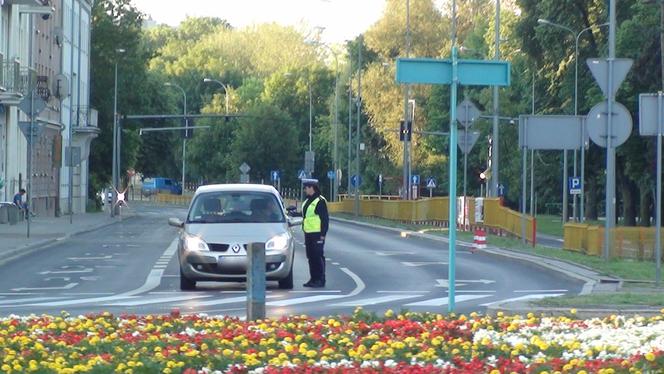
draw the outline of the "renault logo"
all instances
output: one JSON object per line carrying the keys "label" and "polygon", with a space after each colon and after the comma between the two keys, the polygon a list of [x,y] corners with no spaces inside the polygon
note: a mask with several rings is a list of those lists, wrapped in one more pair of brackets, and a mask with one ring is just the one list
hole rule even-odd
{"label": "renault logo", "polygon": [[232,251],[235,253],[239,253],[241,248],[240,244],[233,244],[231,247]]}

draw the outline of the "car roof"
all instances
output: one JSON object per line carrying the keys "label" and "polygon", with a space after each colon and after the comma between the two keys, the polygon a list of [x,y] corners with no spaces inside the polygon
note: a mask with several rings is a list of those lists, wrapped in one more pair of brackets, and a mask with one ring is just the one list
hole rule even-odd
{"label": "car roof", "polygon": [[203,193],[216,192],[224,192],[228,191],[239,192],[261,192],[270,193],[274,195],[279,196],[278,192],[273,186],[257,184],[216,184],[214,185],[207,185],[199,187],[195,192],[195,196]]}

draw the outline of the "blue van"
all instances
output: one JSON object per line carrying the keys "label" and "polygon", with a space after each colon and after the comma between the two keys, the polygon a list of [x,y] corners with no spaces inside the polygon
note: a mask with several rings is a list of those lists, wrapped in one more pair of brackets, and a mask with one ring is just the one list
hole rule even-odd
{"label": "blue van", "polygon": [[146,178],[143,182],[141,191],[144,196],[149,196],[158,193],[165,193],[178,195],[182,195],[182,187],[175,180],[168,178],[158,177],[153,178]]}

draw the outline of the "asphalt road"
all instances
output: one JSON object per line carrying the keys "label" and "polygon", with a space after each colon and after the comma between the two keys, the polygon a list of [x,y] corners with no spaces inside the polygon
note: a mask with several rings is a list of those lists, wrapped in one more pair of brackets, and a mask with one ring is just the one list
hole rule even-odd
{"label": "asphalt road", "polygon": [[[245,283],[199,283],[197,291],[184,292],[179,290],[179,271],[175,245],[176,229],[167,225],[167,217],[185,217],[185,209],[134,205],[139,210],[134,217],[96,231],[80,235],[14,261],[0,267],[0,315],[19,314],[55,314],[66,311],[73,315],[109,311],[116,314],[168,313],[175,307],[182,313],[207,313],[242,317],[245,313]],[[301,230],[296,231],[295,289],[291,291],[279,290],[276,283],[268,283],[267,302],[268,315],[275,317],[290,314],[305,314],[317,316],[351,312],[358,306],[381,313],[388,309],[437,312],[445,313],[448,307],[447,270],[447,244],[418,238],[402,238],[398,233],[350,224],[334,222],[326,240],[327,288],[318,290],[305,289],[301,284],[309,280]],[[473,253],[461,246],[457,249],[457,312],[484,311],[489,304],[509,300],[533,299],[562,294],[576,294],[582,289],[581,283],[535,265],[479,252]]]}

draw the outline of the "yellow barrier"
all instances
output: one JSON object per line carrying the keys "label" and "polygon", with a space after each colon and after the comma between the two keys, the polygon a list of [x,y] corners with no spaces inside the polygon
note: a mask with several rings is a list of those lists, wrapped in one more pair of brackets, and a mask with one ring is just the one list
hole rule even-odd
{"label": "yellow barrier", "polygon": [[[618,227],[612,230],[612,245],[609,252],[610,258],[623,258],[643,260],[654,260],[654,254],[655,228],[651,227]],[[600,226],[594,226],[579,224],[566,224],[564,227],[564,248],[569,250],[581,252],[590,255],[599,256],[603,253],[604,237],[604,228]]]}
{"label": "yellow barrier", "polygon": [[184,195],[159,194],[158,194],[153,197],[155,202],[164,204],[181,205],[187,206],[191,203],[192,196]]}
{"label": "yellow barrier", "polygon": [[[360,200],[360,216],[374,217],[402,222],[415,223],[432,223],[449,224],[449,199],[445,197],[439,197],[414,201]],[[499,199],[484,199],[484,222],[480,224],[518,237],[522,237],[522,229],[521,214],[501,206]],[[328,203],[329,213],[346,213],[350,214],[354,212],[354,200],[344,200],[340,202]],[[533,217],[526,216],[526,239],[532,243],[535,238],[535,222]],[[468,207],[467,221],[471,227],[476,225],[475,218],[475,199],[470,197],[467,201]]]}

